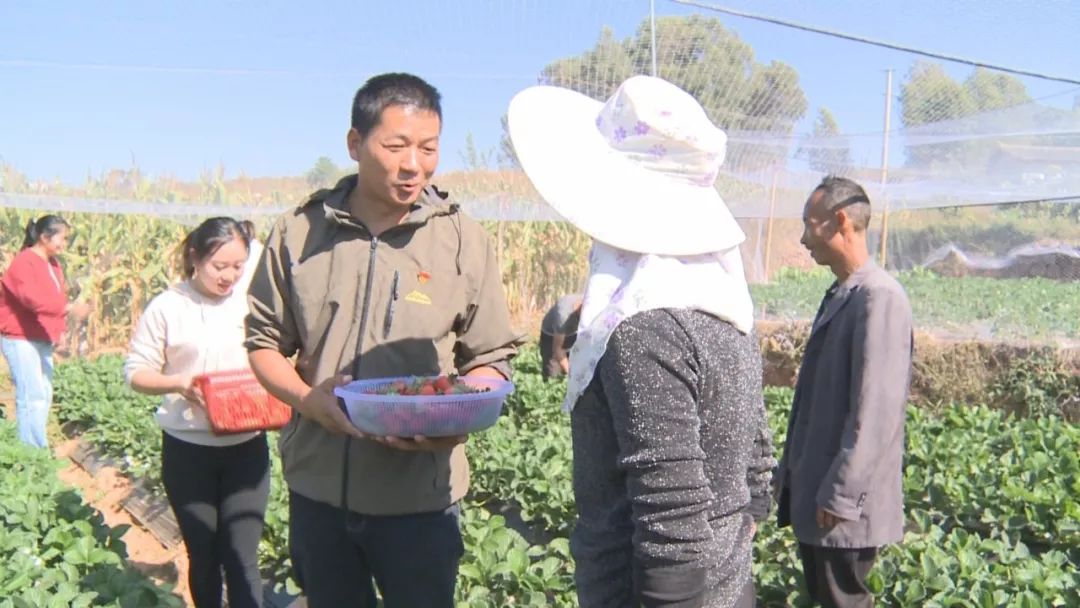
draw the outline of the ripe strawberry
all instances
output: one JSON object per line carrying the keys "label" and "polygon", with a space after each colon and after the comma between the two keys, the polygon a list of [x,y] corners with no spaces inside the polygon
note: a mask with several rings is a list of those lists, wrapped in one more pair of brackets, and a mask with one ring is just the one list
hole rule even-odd
{"label": "ripe strawberry", "polygon": [[453,385],[449,378],[445,376],[440,376],[431,383],[435,389],[441,393],[446,393]]}
{"label": "ripe strawberry", "polygon": [[430,384],[426,383],[420,387],[417,393],[419,395],[426,396],[435,395],[437,392],[436,388]]}

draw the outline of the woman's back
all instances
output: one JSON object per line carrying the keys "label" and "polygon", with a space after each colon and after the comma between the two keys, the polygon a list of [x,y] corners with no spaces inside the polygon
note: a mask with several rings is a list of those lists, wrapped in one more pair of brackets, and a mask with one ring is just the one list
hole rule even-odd
{"label": "woman's back", "polygon": [[623,321],[612,334],[589,388],[573,410],[574,437],[590,437],[590,442],[574,442],[574,480],[579,519],[573,540],[580,600],[585,608],[634,605],[633,590],[659,594],[704,592],[706,606],[734,606],[749,582],[752,533],[752,495],[759,515],[768,509],[768,485],[774,461],[762,403],[760,355],[754,335],[745,335],[713,315],[685,309],[663,309],[641,312]]}

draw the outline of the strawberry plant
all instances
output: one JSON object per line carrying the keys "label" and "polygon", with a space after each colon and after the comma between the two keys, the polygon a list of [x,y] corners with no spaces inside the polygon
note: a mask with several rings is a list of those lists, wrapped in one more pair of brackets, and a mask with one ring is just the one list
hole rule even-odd
{"label": "strawberry plant", "polygon": [[1010,418],[1000,411],[981,406],[950,407],[934,417],[917,408],[909,408],[907,464],[904,483],[907,505],[939,514],[942,521],[975,531],[988,532],[1001,529],[1016,533],[1025,543],[1080,552],[1080,428],[1052,417],[1017,419]]}
{"label": "strawberry plant", "polygon": [[568,419],[560,408],[566,381],[549,382],[533,374],[515,374],[517,390],[509,397],[504,410],[503,420],[487,431],[471,438],[469,452],[472,469],[472,497],[482,503],[493,500],[512,504],[519,508],[522,519],[529,523],[537,523],[552,534],[567,535],[574,518],[574,506],[571,482],[571,459],[572,449]]}
{"label": "strawberry plant", "polygon": [[[982,406],[961,404],[925,409],[909,406],[904,490],[909,522],[905,543],[884,549],[868,580],[880,604],[892,606],[1080,606],[1080,505],[1080,429],[1052,415],[1022,419]],[[463,507],[462,526],[467,551],[461,563],[457,605],[461,608],[497,606],[574,606],[573,569],[567,542],[575,516],[571,482],[572,449],[567,415],[560,410],[565,382],[541,380],[537,349],[527,347],[515,362],[515,393],[507,400],[501,420],[489,430],[471,436],[467,449],[472,467],[472,490]],[[119,358],[62,364],[57,372],[57,409],[84,428],[84,434],[102,450],[125,459],[133,474],[154,478],[159,460],[159,431],[153,421],[154,400],[138,397],[123,386]],[[809,606],[791,530],[777,528],[771,520],[761,523],[755,542],[754,576],[763,606]],[[294,592],[287,551],[287,494],[275,450],[271,498],[259,557],[264,574]],[[782,447],[793,393],[790,389],[766,388],[765,400],[778,451]],[[511,528],[507,518],[489,511],[512,514],[530,529]]]}
{"label": "strawberry plant", "polygon": [[483,509],[467,505],[463,510],[462,525],[466,551],[459,568],[458,597],[457,608],[484,608],[492,606],[577,606],[573,588],[573,569],[566,538],[558,538],[545,545],[530,545],[520,534],[506,527],[505,519],[498,515],[492,515]]}
{"label": "strawberry plant", "polygon": [[127,527],[108,528],[101,514],[87,505],[78,493],[64,487],[55,473],[62,465],[46,451],[28,447],[17,441],[13,425],[7,421],[0,421],[0,504],[4,505],[0,517],[0,608],[109,606],[131,608],[181,607],[184,603],[167,588],[159,587],[126,564],[126,549],[122,539]]}
{"label": "strawberry plant", "polygon": [[161,398],[137,394],[123,383],[123,359],[112,354],[95,359],[74,359],[59,366],[54,378],[54,409],[60,422],[70,422],[80,429],[82,438],[96,447],[105,454],[118,459],[132,476],[146,481],[149,487],[160,490],[160,471],[161,431],[153,417]]}
{"label": "strawberry plant", "polygon": [[[908,407],[906,464],[903,484],[909,521],[905,542],[883,550],[868,582],[882,604],[893,606],[1080,606],[1080,536],[1076,536],[1080,490],[1080,428],[1053,417],[1020,420],[984,406],[951,405],[932,414],[916,406]],[[766,606],[810,606],[797,556],[797,546],[790,530],[779,530],[771,520],[760,527],[756,538],[754,571],[760,597]],[[775,442],[782,447],[793,393],[790,389],[767,389],[765,395]]]}

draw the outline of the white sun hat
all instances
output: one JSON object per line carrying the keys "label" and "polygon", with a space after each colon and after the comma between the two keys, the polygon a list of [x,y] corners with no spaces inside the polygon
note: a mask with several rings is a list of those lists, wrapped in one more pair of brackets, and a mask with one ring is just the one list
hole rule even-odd
{"label": "white sun hat", "polygon": [[738,245],[746,238],[713,185],[726,151],[727,136],[709,120],[703,108],[691,95],[663,79],[639,75],[626,80],[604,104],[572,90],[549,86],[533,86],[515,95],[508,110],[509,133],[520,163],[540,195],[562,216],[596,240],[630,252],[678,256],[723,251]]}

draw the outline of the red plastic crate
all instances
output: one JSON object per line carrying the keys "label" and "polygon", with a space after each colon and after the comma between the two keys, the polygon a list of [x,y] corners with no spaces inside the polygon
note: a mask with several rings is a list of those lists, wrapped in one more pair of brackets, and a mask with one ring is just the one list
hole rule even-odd
{"label": "red plastic crate", "polygon": [[206,373],[195,378],[195,382],[201,391],[206,403],[208,415],[213,431],[218,434],[229,434],[255,431],[280,429],[289,421],[292,414],[292,408],[271,395],[264,389],[250,370],[231,370]]}

